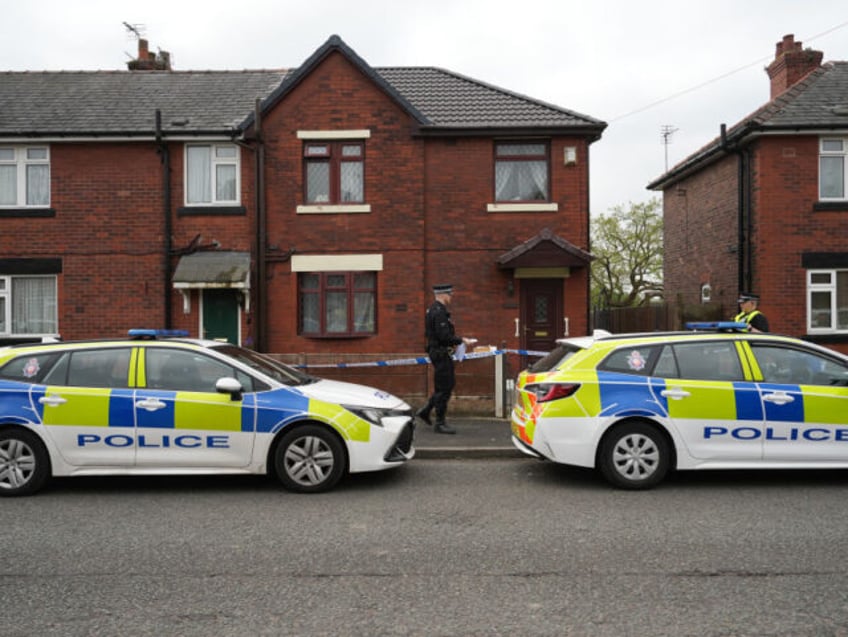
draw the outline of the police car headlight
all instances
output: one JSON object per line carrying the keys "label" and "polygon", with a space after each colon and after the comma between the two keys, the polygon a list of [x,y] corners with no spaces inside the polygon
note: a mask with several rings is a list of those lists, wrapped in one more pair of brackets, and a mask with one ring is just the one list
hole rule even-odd
{"label": "police car headlight", "polygon": [[372,407],[350,406],[345,405],[344,408],[361,418],[377,426],[383,426],[382,419],[386,417],[392,417],[408,415],[408,411],[388,409],[384,409]]}

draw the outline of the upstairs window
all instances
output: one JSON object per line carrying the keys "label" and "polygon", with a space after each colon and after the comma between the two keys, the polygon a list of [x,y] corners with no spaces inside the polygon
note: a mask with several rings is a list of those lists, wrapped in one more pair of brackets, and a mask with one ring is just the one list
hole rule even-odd
{"label": "upstairs window", "polygon": [[354,271],[352,272],[303,272],[299,276],[300,333],[306,336],[341,337],[358,337],[376,333],[376,271]]}
{"label": "upstairs window", "polygon": [[848,270],[808,270],[807,276],[808,320],[808,331],[812,333],[848,331]]}
{"label": "upstairs window", "polygon": [[239,202],[239,150],[234,144],[186,145],[186,183],[185,188],[187,205],[231,205]]}
{"label": "upstairs window", "polygon": [[309,143],[304,144],[304,178],[305,198],[306,204],[327,204],[364,203],[364,144],[360,142],[336,141],[335,142]]}
{"label": "upstairs window", "polygon": [[848,140],[836,138],[822,138],[820,142],[819,177],[819,196],[821,200],[841,200],[846,199],[846,176],[848,169],[848,162],[846,162],[846,154],[848,154]]}
{"label": "upstairs window", "polygon": [[48,147],[20,147],[0,146],[0,207],[48,207],[50,202],[50,172]]}
{"label": "upstairs window", "polygon": [[548,187],[549,175],[549,162],[547,145],[543,143],[497,143],[495,147],[495,197],[497,202],[508,202],[547,201],[549,197]]}

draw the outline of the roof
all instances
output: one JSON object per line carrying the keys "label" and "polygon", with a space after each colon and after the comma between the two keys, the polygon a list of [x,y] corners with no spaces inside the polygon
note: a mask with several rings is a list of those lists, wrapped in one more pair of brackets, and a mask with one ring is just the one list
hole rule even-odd
{"label": "roof", "polygon": [[153,136],[156,128],[156,111],[161,110],[161,129],[165,135],[237,135],[251,125],[257,98],[265,109],[271,108],[329,54],[336,52],[344,55],[415,119],[421,132],[520,129],[590,135],[594,139],[600,138],[605,122],[445,70],[430,67],[372,68],[337,36],[333,36],[297,69],[222,71],[110,71],[0,72],[0,138]]}
{"label": "roof", "polygon": [[668,187],[681,179],[746,144],[752,139],[761,135],[778,133],[791,134],[807,134],[825,131],[848,131],[848,62],[841,61],[827,63],[813,71],[786,91],[726,130],[725,137],[719,136],[649,184],[647,189],[660,190]]}

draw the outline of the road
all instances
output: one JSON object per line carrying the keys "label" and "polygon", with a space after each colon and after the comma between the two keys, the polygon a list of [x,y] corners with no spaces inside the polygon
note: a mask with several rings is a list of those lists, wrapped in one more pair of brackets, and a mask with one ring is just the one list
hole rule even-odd
{"label": "road", "polygon": [[848,508],[845,504],[848,472],[680,474],[650,493],[613,491],[591,473],[523,459],[417,460],[397,471],[351,477],[332,493],[315,496],[294,495],[259,477],[62,479],[36,497],[0,500],[2,538],[0,635],[568,635],[591,636],[848,635]]}

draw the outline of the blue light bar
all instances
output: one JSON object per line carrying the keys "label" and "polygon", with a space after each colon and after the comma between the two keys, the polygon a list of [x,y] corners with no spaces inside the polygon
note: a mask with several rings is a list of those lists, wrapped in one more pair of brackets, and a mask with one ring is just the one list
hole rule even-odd
{"label": "blue light bar", "polygon": [[168,329],[152,329],[138,328],[136,329],[130,329],[128,333],[130,338],[142,339],[145,338],[149,339],[175,337],[188,337],[190,333],[186,330]]}
{"label": "blue light bar", "polygon": [[715,322],[687,322],[685,325],[686,329],[695,331],[699,330],[706,331],[746,331],[749,329],[749,325],[745,322],[723,321],[719,321]]}

